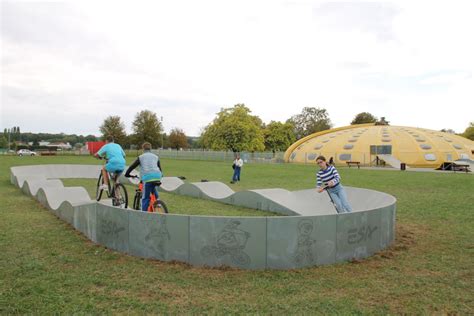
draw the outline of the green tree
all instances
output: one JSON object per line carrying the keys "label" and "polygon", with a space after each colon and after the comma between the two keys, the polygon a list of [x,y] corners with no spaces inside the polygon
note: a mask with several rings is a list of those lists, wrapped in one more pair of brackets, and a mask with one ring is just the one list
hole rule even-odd
{"label": "green tree", "polygon": [[439,131],[451,134],[456,134],[456,133],[453,129],[447,128],[448,129],[444,128]]}
{"label": "green tree", "polygon": [[474,140],[474,122],[471,122],[469,127],[467,127],[463,134],[460,135],[471,140]]}
{"label": "green tree", "polygon": [[301,114],[295,115],[290,118],[286,123],[291,123],[294,127],[295,134],[297,139],[300,139],[311,134],[325,130],[330,129],[332,125],[330,120],[329,115],[326,109],[311,107],[304,107]]}
{"label": "green tree", "polygon": [[178,128],[173,128],[175,129],[172,129],[168,138],[169,146],[178,150],[180,148],[187,148],[188,146],[187,138],[183,130],[182,130]]}
{"label": "green tree", "polygon": [[8,141],[6,137],[5,138],[5,134],[2,134],[0,137],[0,148],[8,148]]}
{"label": "green tree", "polygon": [[294,131],[294,126],[290,123],[284,123],[272,121],[264,128],[265,146],[266,150],[277,151],[285,151],[289,146],[295,142],[296,138]]}
{"label": "green tree", "polygon": [[374,123],[378,120],[377,119],[375,116],[368,112],[362,112],[358,114],[357,114],[353,120],[350,124],[352,125],[368,123]]}
{"label": "green tree", "polygon": [[387,122],[385,118],[386,117],[381,117],[380,120],[376,121],[375,124],[376,125],[383,125],[387,126],[390,125],[388,120]]}
{"label": "green tree", "polygon": [[153,147],[158,147],[161,143],[161,138],[162,126],[160,122],[157,117],[156,113],[148,110],[144,110],[136,114],[135,119],[132,124],[132,129],[134,133],[133,140],[133,144],[140,146],[145,142],[150,142]]}
{"label": "green tree", "polygon": [[84,137],[84,141],[87,142],[93,142],[98,140],[96,136],[92,135],[88,135]]}
{"label": "green tree", "polygon": [[103,123],[99,128],[103,138],[104,139],[109,135],[113,136],[114,137],[114,141],[119,144],[124,145],[126,139],[125,124],[120,120],[122,119],[118,116],[110,116],[105,119]]}
{"label": "green tree", "polygon": [[201,140],[203,147],[215,150],[232,150],[233,152],[248,151],[262,151],[265,147],[261,119],[256,116],[250,115],[251,110],[243,104],[237,104],[231,108],[222,108],[213,122],[206,126],[201,135]]}

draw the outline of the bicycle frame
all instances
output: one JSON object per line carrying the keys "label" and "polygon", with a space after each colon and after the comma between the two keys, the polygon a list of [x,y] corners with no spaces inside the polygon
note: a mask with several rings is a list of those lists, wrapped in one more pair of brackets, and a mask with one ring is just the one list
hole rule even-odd
{"label": "bicycle frame", "polygon": [[108,178],[108,182],[109,192],[107,192],[107,195],[109,198],[114,197],[116,189],[118,182],[118,175],[114,173],[114,174],[111,173],[107,171],[106,174]]}
{"label": "bicycle frame", "polygon": [[[149,212],[157,212],[157,210],[155,208],[156,202],[159,201],[160,201],[160,204],[164,206],[164,202],[158,199],[155,195],[154,192],[151,192],[150,195],[150,200],[149,205],[146,211]],[[138,189],[136,190],[136,194],[140,194],[140,196],[142,196],[144,192],[144,185],[142,181],[141,180],[138,186]],[[163,209],[163,213],[167,213],[166,209]],[[139,203],[140,203],[141,206],[141,200]],[[162,209],[161,207],[158,209]]]}
{"label": "bicycle frame", "polygon": [[99,188],[106,183],[107,183],[108,188],[106,195],[108,198],[112,198],[112,205],[127,208],[128,206],[128,194],[125,186],[119,182],[120,173],[110,172],[104,169],[101,169],[97,185],[96,194],[96,200],[100,201],[104,190]]}

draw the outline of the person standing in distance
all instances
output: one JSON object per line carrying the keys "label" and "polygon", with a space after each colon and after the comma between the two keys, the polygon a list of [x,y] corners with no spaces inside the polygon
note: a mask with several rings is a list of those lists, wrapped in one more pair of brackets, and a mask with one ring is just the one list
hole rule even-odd
{"label": "person standing in distance", "polygon": [[327,189],[329,193],[335,204],[338,213],[352,212],[352,208],[348,202],[345,190],[342,185],[340,177],[335,167],[327,163],[325,156],[319,156],[316,160],[317,164],[319,165],[320,169],[317,173],[317,191],[320,193]]}
{"label": "person standing in distance", "polygon": [[240,177],[241,169],[243,165],[243,161],[240,157],[240,154],[237,154],[235,159],[233,162],[233,167],[234,171],[231,183],[233,184],[234,183],[238,181],[240,181]]}

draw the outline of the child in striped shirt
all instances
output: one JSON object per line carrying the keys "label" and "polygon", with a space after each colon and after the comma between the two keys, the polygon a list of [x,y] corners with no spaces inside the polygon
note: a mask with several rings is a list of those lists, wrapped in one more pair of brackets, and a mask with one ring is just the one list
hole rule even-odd
{"label": "child in striped shirt", "polygon": [[344,189],[340,181],[340,177],[337,171],[334,166],[327,164],[325,156],[320,156],[315,160],[321,169],[317,173],[317,191],[320,193],[324,191],[325,187],[327,187],[328,192],[335,204],[338,213],[351,212],[353,211],[347,200],[347,197]]}

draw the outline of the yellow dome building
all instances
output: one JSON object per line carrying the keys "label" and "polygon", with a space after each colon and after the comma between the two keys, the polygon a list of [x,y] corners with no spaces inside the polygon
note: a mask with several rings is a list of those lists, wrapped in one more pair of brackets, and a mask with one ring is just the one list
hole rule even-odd
{"label": "yellow dome building", "polygon": [[454,161],[460,159],[474,159],[474,142],[466,138],[452,134],[420,128],[367,124],[361,124],[331,129],[312,134],[297,141],[286,150],[284,158],[286,162],[308,163],[314,162],[318,155],[324,155],[329,160],[332,156],[336,164],[344,164],[348,161],[358,162],[362,165],[374,165],[378,158],[395,167],[399,166],[401,162],[413,167],[439,167],[443,162]]}

